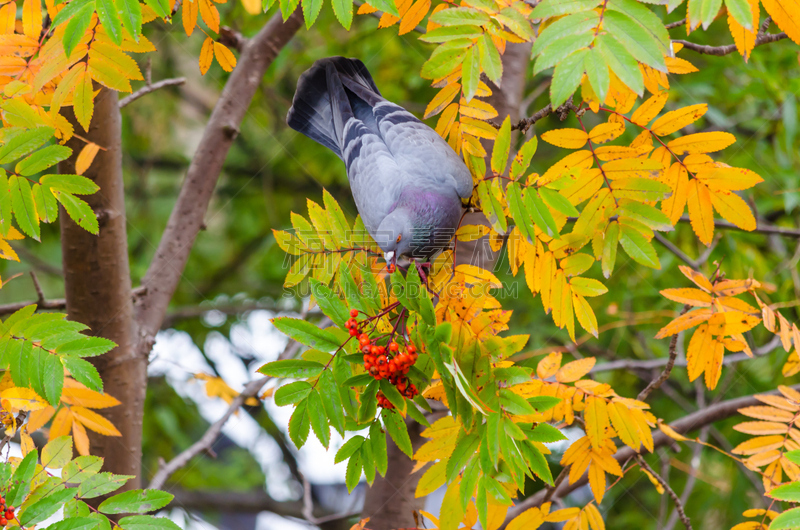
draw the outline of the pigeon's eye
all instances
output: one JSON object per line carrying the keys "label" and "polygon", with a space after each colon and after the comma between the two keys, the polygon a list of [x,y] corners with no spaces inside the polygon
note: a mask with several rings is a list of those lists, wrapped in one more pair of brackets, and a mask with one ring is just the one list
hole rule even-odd
{"label": "pigeon's eye", "polygon": [[396,240],[396,243],[399,243],[402,239],[402,235],[399,235]]}

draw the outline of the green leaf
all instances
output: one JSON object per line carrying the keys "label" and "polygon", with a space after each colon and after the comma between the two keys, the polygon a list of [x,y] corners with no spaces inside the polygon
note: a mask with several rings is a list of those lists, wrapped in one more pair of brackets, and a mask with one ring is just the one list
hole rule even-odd
{"label": "green leaf", "polygon": [[62,24],[73,17],[82,9],[89,5],[94,5],[94,0],[73,0],[65,5],[63,9],[57,13],[53,20],[52,26],[55,27]]}
{"label": "green leaf", "polygon": [[747,30],[753,30],[752,24],[753,16],[751,11],[751,7],[748,0],[725,0],[725,5],[728,11],[737,22]]}
{"label": "green leaf", "polygon": [[383,409],[381,415],[385,428],[394,441],[398,448],[411,458],[413,454],[413,450],[407,427],[405,422],[399,413]]}
{"label": "green leaf", "polygon": [[546,423],[540,423],[531,430],[525,431],[529,440],[544,443],[551,443],[568,439],[561,431]]}
{"label": "green leaf", "polygon": [[611,181],[611,186],[613,190],[613,194],[617,199],[630,198],[639,201],[659,200],[667,196],[671,191],[670,187],[662,182],[645,178],[624,178]]}
{"label": "green leaf", "polygon": [[154,511],[164,507],[172,501],[174,495],[163,491],[151,489],[136,489],[115,495],[103,501],[98,507],[98,511],[107,514],[134,513],[142,513]]}
{"label": "green leaf", "polygon": [[280,0],[279,5],[281,14],[284,21],[288,20],[292,13],[296,10],[300,3],[300,0]]}
{"label": "green leaf", "polygon": [[491,168],[494,173],[500,175],[504,174],[506,169],[510,146],[511,131],[510,116],[507,116],[503,122],[499,130],[492,149],[491,164]]}
{"label": "green leaf", "polygon": [[672,231],[674,228],[669,219],[661,210],[652,206],[636,201],[620,201],[620,206],[618,213],[621,218],[628,218],[633,219],[642,223],[654,230],[665,231]]}
{"label": "green leaf", "polygon": [[95,2],[91,1],[79,10],[74,15],[67,24],[66,30],[62,42],[66,56],[70,55],[77,44],[83,37],[91,22],[95,9]]}
{"label": "green leaf", "polygon": [[525,194],[525,203],[526,209],[535,225],[546,234],[551,237],[559,238],[558,228],[549,209],[542,200],[537,190],[533,188],[527,188]]}
{"label": "green leaf", "polygon": [[556,65],[554,72],[550,89],[551,103],[553,108],[558,107],[567,101],[572,95],[580,84],[584,71],[584,59],[589,54],[589,49],[582,49],[575,52]]}
{"label": "green leaf", "polygon": [[580,213],[569,201],[567,198],[557,191],[544,187],[542,187],[537,189],[540,196],[548,206],[561,213],[568,216],[578,217]]}
{"label": "green leaf", "polygon": [[[429,59],[423,64],[420,75],[426,79],[437,79],[443,77],[453,71],[458,65],[462,63],[467,52],[467,49],[472,46],[472,40],[464,38],[462,39],[455,39],[445,43],[436,48]],[[450,8],[439,12],[440,13],[451,10]]]}
{"label": "green leaf", "polygon": [[602,254],[602,268],[604,277],[609,278],[614,268],[617,251],[617,246],[619,238],[619,224],[615,221],[608,224],[605,233]]}
{"label": "green leaf", "polygon": [[32,525],[40,522],[55,514],[63,505],[68,500],[74,497],[79,488],[65,488],[67,489],[57,490],[49,495],[23,508],[19,515],[18,520],[21,525]]}
{"label": "green leaf", "polygon": [[12,222],[12,205],[11,192],[7,176],[5,170],[0,167],[0,236],[7,237],[9,231],[13,225]]}
{"label": "green leaf", "polygon": [[370,384],[375,381],[374,377],[367,373],[363,373],[351,377],[346,380],[343,384],[343,386],[348,387],[356,387],[365,386]]}
{"label": "green leaf", "polygon": [[8,491],[5,495],[6,505],[16,506],[20,505],[30,490],[30,483],[35,473],[38,457],[38,451],[34,449],[25,456],[19,464],[13,475],[11,485]]}
{"label": "green leaf", "polygon": [[55,145],[50,145],[33,153],[21,161],[16,165],[15,172],[24,176],[30,176],[39,173],[65,159],[69,157],[72,153],[72,149],[65,146]]}
{"label": "green leaf", "polygon": [[321,10],[323,4],[323,0],[302,0],[303,14],[307,30],[311,28],[316,20]]}
{"label": "green leaf", "polygon": [[58,204],[51,191],[44,189],[40,184],[36,183],[32,185],[32,193],[37,214],[39,218],[40,222],[49,223],[56,220],[58,213]]}
{"label": "green leaf", "polygon": [[55,130],[51,127],[38,127],[20,133],[7,140],[5,144],[0,149],[0,164],[7,164],[14,161],[38,148],[54,135]]}
{"label": "green leaf", "polygon": [[800,450],[795,450],[784,453],[784,455],[787,459],[793,463],[800,465]]}
{"label": "green leaf", "polygon": [[520,188],[518,182],[509,182],[506,189],[508,205],[510,213],[522,237],[525,237],[529,242],[533,242],[535,238],[535,234],[530,216],[526,213],[521,194]]}
{"label": "green leaf", "polygon": [[305,381],[297,381],[280,387],[274,394],[274,400],[276,405],[280,406],[284,406],[297,403],[308,396],[313,387]]}
{"label": "green leaf", "polygon": [[481,440],[477,433],[472,433],[459,438],[452,453],[447,462],[446,473],[447,481],[453,481],[456,477],[467,464],[477,451],[479,447]]}
{"label": "green leaf", "polygon": [[375,478],[375,463],[373,457],[371,444],[367,443],[361,445],[359,453],[361,457],[364,474],[368,485],[372,486]]}
{"label": "green leaf", "polygon": [[330,429],[322,399],[318,391],[315,388],[309,395],[307,399],[308,403],[308,410],[311,426],[322,445],[327,449],[330,441]]}
{"label": "green leaf", "polygon": [[553,477],[547,461],[542,453],[536,447],[529,443],[521,443],[520,446],[522,453],[531,471],[549,485],[553,486]]}
{"label": "green leaf", "polygon": [[604,102],[610,85],[610,79],[608,67],[601,52],[594,48],[587,53],[584,61],[584,65],[589,82],[594,92],[597,96],[600,103]]}
{"label": "green leaf", "polygon": [[52,524],[46,527],[45,530],[91,530],[98,526],[97,520],[87,517],[70,517],[69,519],[65,519]]}
{"label": "green leaf", "polygon": [[537,149],[538,143],[538,138],[534,136],[524,144],[520,149],[511,164],[510,175],[512,179],[516,179],[526,171],[530,164],[530,162]]}
{"label": "green leaf", "polygon": [[146,5],[152,8],[153,10],[160,18],[165,19],[169,18],[170,14],[170,8],[168,3],[164,0],[144,0]]}
{"label": "green leaf", "polygon": [[480,78],[481,69],[480,68],[480,58],[479,51],[474,45],[467,50],[463,60],[462,69],[462,88],[465,99],[468,101],[472,99],[477,89]]}
{"label": "green leaf", "polygon": [[41,463],[43,467],[53,469],[61,469],[71,461],[73,445],[71,436],[66,435],[58,437],[46,444],[41,453]]}
{"label": "green leaf", "polygon": [[629,256],[640,264],[656,269],[660,269],[660,264],[657,253],[650,242],[639,232],[625,225],[621,225],[620,230],[619,241],[622,247]]}
{"label": "green leaf", "polygon": [[91,389],[99,392],[103,392],[103,383],[98,371],[91,363],[82,359],[63,355],[60,359],[64,366],[70,373],[74,379]]}
{"label": "green leaf", "polygon": [[430,18],[431,21],[442,26],[450,26],[465,25],[482,26],[490,22],[489,16],[485,13],[477,9],[466,7],[455,7],[441,10],[433,14]]}
{"label": "green leaf", "polygon": [[89,232],[95,235],[99,233],[99,225],[95,213],[86,202],[68,193],[55,190],[52,190],[54,194],[72,220]]}
{"label": "green leaf", "polygon": [[134,39],[137,43],[141,34],[142,18],[141,6],[138,0],[114,0],[118,11],[121,15],[123,25]]}
{"label": "green leaf", "polygon": [[794,502],[800,502],[800,482],[795,482],[793,483],[785,484],[772,489],[769,491],[768,496],[781,501]]}
{"label": "green leaf", "polygon": [[601,0],[542,0],[533,10],[529,16],[532,19],[542,19],[589,10],[597,6]]}
{"label": "green leaf", "polygon": [[794,508],[780,514],[772,520],[769,526],[769,530],[787,530],[800,528],[800,508]]}
{"label": "green leaf", "polygon": [[120,519],[119,524],[122,530],[179,530],[182,528],[165,517],[157,517],[149,515],[137,515],[135,516],[131,516]]}
{"label": "green leaf", "polygon": [[[635,0],[613,0],[608,3],[608,10],[623,13],[643,28],[643,29],[658,46],[662,56],[671,54],[670,49],[670,42],[671,38],[660,17],[654,13],[651,9],[645,6],[640,2]],[[659,3],[663,3],[663,0],[658,0]]]}
{"label": "green leaf", "polygon": [[61,472],[61,476],[64,482],[75,483],[81,483],[98,473],[102,467],[103,459],[93,455],[83,455],[77,457],[65,465]]}
{"label": "green leaf", "polygon": [[366,387],[360,397],[361,401],[357,418],[360,423],[374,420],[377,409],[377,393],[379,386],[379,382],[373,379]]}
{"label": "green leaf", "polygon": [[500,389],[500,404],[503,410],[513,415],[527,415],[534,414],[535,412],[534,408],[521,396],[506,388]]}
{"label": "green leaf", "polygon": [[58,356],[43,352],[41,359],[43,363],[42,369],[44,396],[53,407],[57,407],[60,401],[64,382],[64,368]]}
{"label": "green leaf", "polygon": [[40,184],[45,187],[77,195],[83,195],[92,194],[99,190],[99,186],[89,179],[81,175],[59,174],[51,174],[41,177]]}
{"label": "green leaf", "polygon": [[386,435],[381,429],[379,422],[373,422],[370,427],[369,438],[369,442],[371,445],[372,455],[378,472],[384,477],[388,468],[388,461]]}
{"label": "green leaf", "polygon": [[332,371],[326,370],[321,375],[318,382],[318,387],[321,394],[325,412],[329,420],[332,427],[343,436],[345,432],[345,420],[343,406],[337,385]]}
{"label": "green leaf", "polygon": [[39,220],[36,211],[31,186],[27,179],[21,177],[13,176],[9,180],[9,187],[11,191],[11,201],[15,217],[19,226],[24,233],[38,241],[40,238],[40,233]]}
{"label": "green leaf", "polygon": [[315,300],[319,305],[323,313],[330,318],[339,327],[344,328],[345,322],[350,319],[349,311],[345,303],[339,297],[336,293],[316,279],[310,279],[311,290]]}
{"label": "green leaf", "polygon": [[[478,192],[482,211],[489,221],[495,231],[499,233],[504,233],[507,229],[507,221],[501,203],[489,187],[488,182],[483,180],[478,183]],[[427,322],[431,325],[435,325],[435,322]]]}
{"label": "green leaf", "polygon": [[299,402],[291,417],[288,425],[288,429],[290,438],[298,449],[304,445],[308,437],[310,425],[310,419],[307,413],[308,400],[304,399]]}
{"label": "green leaf", "polygon": [[272,322],[278,330],[300,343],[324,352],[334,352],[339,348],[340,344],[338,340],[332,333],[304,320],[287,317],[273,318]]}
{"label": "green leaf", "polygon": [[391,384],[387,379],[383,379],[379,381],[381,391],[386,397],[399,411],[404,413],[407,408],[405,398],[400,393],[395,386]]}
{"label": "green leaf", "polygon": [[667,72],[661,43],[644,27],[627,15],[616,11],[608,10],[604,15],[603,27],[615,38],[639,61],[660,71]]}
{"label": "green leaf", "polygon": [[332,0],[332,5],[335,16],[345,29],[349,30],[351,26],[353,18],[353,0]]}
{"label": "green leaf", "polygon": [[478,39],[477,43],[480,54],[480,59],[481,69],[487,76],[490,80],[499,85],[501,81],[503,72],[503,64],[499,52],[488,34],[484,33],[483,37]]}
{"label": "green leaf", "polygon": [[585,11],[564,17],[554,22],[545,28],[533,44],[531,58],[540,54],[549,46],[559,39],[571,35],[588,32],[597,26],[600,21],[599,14],[595,11]]}
{"label": "green leaf", "polygon": [[579,33],[574,35],[568,35],[555,41],[553,45],[549,46],[537,57],[534,68],[534,75],[555,66],[568,56],[582,48],[587,48],[595,39],[594,33]]}
{"label": "green leaf", "polygon": [[129,480],[135,477],[128,475],[115,475],[111,473],[105,472],[92,475],[85,479],[80,485],[78,491],[78,496],[85,499],[98,497],[114,491],[120,488]]}
{"label": "green leaf", "polygon": [[122,26],[120,18],[113,0],[96,0],[96,8],[99,20],[114,43],[120,45],[122,41]]}
{"label": "green leaf", "polygon": [[334,459],[334,463],[339,463],[349,458],[358,451],[365,440],[364,436],[357,435],[345,442],[337,452]]}
{"label": "green leaf", "polygon": [[397,17],[400,17],[400,15],[395,4],[392,0],[367,0],[367,4],[383,12],[392,14]]}
{"label": "green leaf", "polygon": [[543,412],[548,410],[554,407],[559,404],[562,400],[562,398],[555,397],[551,396],[536,396],[527,399],[527,402],[536,409],[537,412]]}
{"label": "green leaf", "polygon": [[359,451],[351,456],[348,462],[346,470],[346,485],[350,494],[357,485],[360,480],[362,468],[362,458]]}
{"label": "green leaf", "polygon": [[430,31],[419,37],[420,41],[431,43],[440,43],[447,42],[452,40],[465,38],[470,39],[481,37],[484,33],[480,26],[464,25],[462,26],[443,26]]}

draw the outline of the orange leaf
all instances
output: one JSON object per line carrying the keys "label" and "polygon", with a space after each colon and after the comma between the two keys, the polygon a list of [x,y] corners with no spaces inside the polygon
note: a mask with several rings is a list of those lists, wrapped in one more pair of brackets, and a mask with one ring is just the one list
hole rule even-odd
{"label": "orange leaf", "polygon": [[15,30],[16,8],[16,3],[10,2],[0,7],[0,34],[12,35]]}
{"label": "orange leaf", "polygon": [[417,0],[406,12],[403,16],[400,22],[398,34],[401,35],[408,33],[413,30],[422,20],[428,12],[431,6],[431,0]]}
{"label": "orange leaf", "polygon": [[737,50],[744,59],[746,63],[755,45],[760,16],[758,0],[749,0],[752,16],[751,29],[747,29],[739,24],[731,14],[729,10],[727,18],[730,31],[735,43]]}
{"label": "orange leaf", "polygon": [[2,391],[0,398],[4,401],[8,401],[11,408],[20,410],[33,411],[43,409],[48,404],[30,388],[18,387],[13,387]]}
{"label": "orange leaf", "polygon": [[70,409],[76,421],[80,421],[86,427],[94,431],[107,436],[121,436],[121,434],[110,421],[91,410],[80,406],[74,406]]}
{"label": "orange leaf", "polygon": [[39,40],[42,29],[42,19],[41,0],[24,0],[22,16],[23,32],[27,37]]}
{"label": "orange leaf", "polygon": [[84,146],[76,159],[75,168],[76,174],[81,175],[89,168],[100,148],[98,144],[90,142]]}
{"label": "orange leaf", "polygon": [[579,129],[571,128],[563,128],[544,132],[541,136],[542,139],[555,146],[571,149],[578,149],[584,146],[589,137],[587,133]]}
{"label": "orange leaf", "polygon": [[555,375],[556,381],[563,383],[570,383],[576,381],[589,373],[596,363],[596,357],[587,357],[585,358],[570,362],[561,367]]}
{"label": "orange leaf", "polygon": [[184,0],[181,7],[182,11],[182,23],[187,36],[191,36],[196,25],[197,21],[199,0]]}
{"label": "orange leaf", "polygon": [[29,432],[34,432],[38,430],[42,427],[53,417],[55,410],[52,406],[47,406],[43,408],[32,412],[28,416],[28,421],[26,425]]}
{"label": "orange leaf", "polygon": [[665,57],[665,63],[669,73],[680,74],[686,74],[699,71],[698,68],[688,61],[677,57]]}
{"label": "orange leaf", "polygon": [[638,452],[641,442],[638,434],[638,430],[628,408],[622,402],[613,402],[608,405],[608,414],[612,425],[621,441],[633,449]]}
{"label": "orange leaf", "polygon": [[[455,103],[452,103],[443,111],[439,119],[435,130],[441,137],[446,138],[452,127],[457,113],[459,109],[459,105]],[[473,101],[478,101],[477,99],[473,99]]]}
{"label": "orange leaf", "polygon": [[589,134],[589,138],[592,142],[600,144],[618,138],[625,130],[624,123],[602,123],[592,128]]}
{"label": "orange leaf", "polygon": [[699,287],[707,292],[711,292],[713,289],[711,282],[701,273],[690,268],[690,267],[684,265],[680,265],[679,269],[684,275]]}
{"label": "orange leaf", "polygon": [[658,339],[670,336],[695,326],[710,319],[713,314],[712,308],[703,308],[690,311],[685,314],[678,317],[672,321],[660,330],[655,337]]}
{"label": "orange leaf", "polygon": [[719,340],[715,340],[711,343],[711,347],[706,352],[705,382],[707,389],[711,390],[715,389],[721,375],[722,364],[724,355],[724,344]]}
{"label": "orange leaf", "polygon": [[779,448],[783,446],[785,437],[784,435],[771,435],[767,436],[761,436],[753,438],[742,443],[735,447],[732,451],[733,454],[751,455]]}
{"label": "orange leaf", "polygon": [[52,440],[61,436],[68,435],[70,431],[73,419],[70,409],[65,407],[58,411],[51,426],[48,438]]}
{"label": "orange leaf", "polygon": [[678,155],[687,154],[707,153],[719,151],[733,144],[736,140],[734,135],[730,133],[721,131],[705,132],[691,134],[672,140],[666,144],[671,149]]}
{"label": "orange leaf", "polygon": [[237,63],[236,57],[234,55],[226,46],[219,42],[214,41],[213,44],[214,52],[218,62],[225,72],[231,72],[235,67]]}
{"label": "orange leaf", "polygon": [[[714,285],[713,290],[715,294],[728,297],[737,295],[747,291],[756,289],[761,286],[760,282],[753,279],[749,279],[745,280],[724,280]],[[754,313],[758,311],[747,303],[748,310],[742,311],[748,313]]]}
{"label": "orange leaf", "polygon": [[73,438],[75,443],[75,447],[78,453],[84,456],[89,454],[90,449],[88,436],[84,426],[77,421],[73,421],[72,426]]}
{"label": "orange leaf", "polygon": [[662,91],[652,96],[643,102],[631,116],[631,121],[639,126],[646,127],[649,122],[653,120],[663,108],[669,96],[669,91]]}
{"label": "orange leaf", "polygon": [[561,365],[562,354],[559,352],[553,352],[548,355],[537,364],[537,374],[539,378],[546,379],[556,374],[556,373]]}
{"label": "orange leaf", "polygon": [[217,9],[210,0],[196,0],[199,4],[199,12],[203,20],[210,29],[216,33],[219,33],[220,19],[219,13]]}
{"label": "orange leaf", "polygon": [[710,333],[708,324],[702,324],[693,334],[686,352],[688,377],[690,381],[694,381],[705,369],[708,355],[711,353],[713,339]]}
{"label": "orange leaf", "polygon": [[712,300],[711,295],[701,290],[693,288],[674,288],[660,291],[660,294],[665,297],[676,302],[702,307],[710,307]]}
{"label": "orange leaf", "polygon": [[754,418],[768,421],[785,422],[793,421],[794,413],[769,406],[752,406],[739,409],[738,412],[743,415]]}
{"label": "orange leaf", "polygon": [[86,388],[68,387],[64,387],[62,394],[62,402],[72,405],[76,405],[95,409],[111,407],[121,404],[117,399],[107,394],[102,394]]}
{"label": "orange leaf", "polygon": [[426,119],[437,114],[443,110],[461,90],[461,83],[454,82],[446,86],[440,90],[427,106],[423,117]]}
{"label": "orange leaf", "polygon": [[[204,42],[201,49],[199,57],[199,64],[200,70],[203,75],[207,72],[213,60],[214,54],[214,41],[209,37],[207,37]],[[208,0],[196,0],[199,2]]]}
{"label": "orange leaf", "polygon": [[594,448],[601,448],[606,437],[606,430],[609,426],[609,420],[606,401],[602,398],[591,396],[586,396],[586,408],[584,412],[584,418],[586,426],[586,432]]}
{"label": "orange leaf", "polygon": [[714,222],[711,198],[711,194],[707,187],[695,179],[691,179],[689,183],[687,201],[691,225],[695,233],[701,241],[708,246],[712,241],[714,229]]}
{"label": "orange leaf", "polygon": [[785,434],[789,432],[789,426],[784,423],[764,421],[755,421],[751,422],[744,422],[740,423],[734,427],[734,430],[747,434],[756,435]]}
{"label": "orange leaf", "polygon": [[651,128],[652,132],[659,136],[670,134],[694,122],[705,114],[708,108],[707,104],[698,104],[685,107],[666,113],[655,122]]}
{"label": "orange leaf", "polygon": [[779,28],[787,34],[795,43],[800,44],[800,0],[761,0],[765,9]]}
{"label": "orange leaf", "polygon": [[588,476],[589,483],[595,500],[598,505],[602,502],[606,487],[606,482],[605,473],[601,466],[594,462],[592,462],[589,467]]}
{"label": "orange leaf", "polygon": [[744,200],[733,192],[729,191],[715,191],[711,193],[711,202],[713,206],[722,217],[740,228],[747,231],[755,230],[757,226],[755,218],[750,208]]}
{"label": "orange leaf", "polygon": [[661,207],[663,213],[668,216],[672,225],[676,224],[682,215],[686,206],[689,186],[688,174],[686,168],[678,162],[674,162],[667,170],[664,175],[662,180],[671,188],[673,192],[671,196],[662,202]]}

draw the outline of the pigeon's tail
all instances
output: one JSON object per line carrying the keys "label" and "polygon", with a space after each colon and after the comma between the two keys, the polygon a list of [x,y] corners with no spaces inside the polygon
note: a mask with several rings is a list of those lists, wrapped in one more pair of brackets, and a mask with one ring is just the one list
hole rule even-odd
{"label": "pigeon's tail", "polygon": [[350,117],[354,116],[360,119],[362,114],[374,120],[371,109],[376,101],[382,99],[378,90],[368,70],[360,60],[341,57],[332,57],[319,60],[299,78],[292,106],[287,114],[287,124],[292,128],[334,151],[338,156],[342,158],[344,127]]}

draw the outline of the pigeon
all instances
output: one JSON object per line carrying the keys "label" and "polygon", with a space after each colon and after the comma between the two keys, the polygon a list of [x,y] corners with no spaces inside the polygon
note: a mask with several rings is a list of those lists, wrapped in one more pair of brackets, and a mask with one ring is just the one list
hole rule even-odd
{"label": "pigeon", "polygon": [[473,191],[472,177],[464,162],[441,136],[402,107],[383,98],[365,65],[360,60],[341,57],[329,57],[317,61],[299,78],[292,106],[287,114],[287,124],[293,129],[329,148],[344,162],[355,204],[367,230],[384,253],[384,258],[392,270],[399,256],[426,261],[448,245],[461,220],[463,212],[462,199],[469,199]]}

